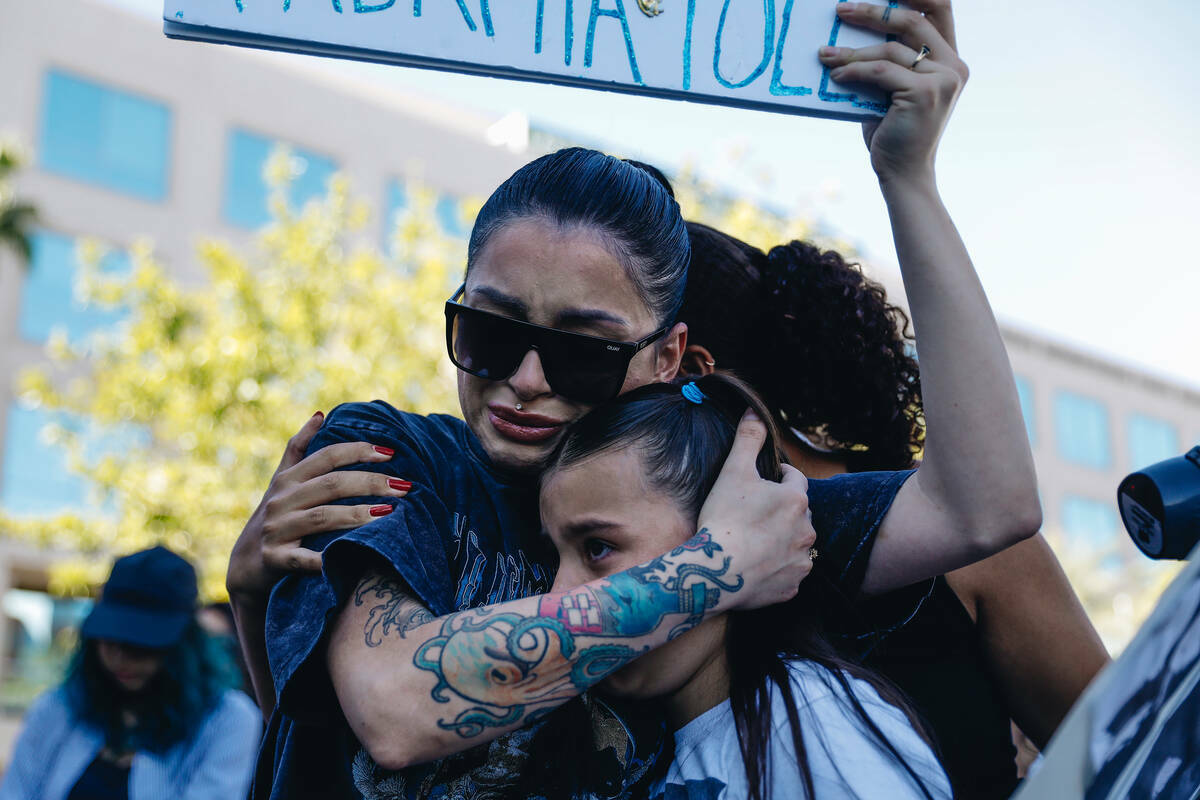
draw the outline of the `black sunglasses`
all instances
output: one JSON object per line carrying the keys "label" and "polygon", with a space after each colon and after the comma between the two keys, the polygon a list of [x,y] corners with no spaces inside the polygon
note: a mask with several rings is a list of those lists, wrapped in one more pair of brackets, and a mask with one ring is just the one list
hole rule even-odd
{"label": "black sunglasses", "polygon": [[554,393],[571,400],[589,404],[597,404],[618,396],[633,356],[664,335],[672,326],[668,325],[637,342],[617,341],[545,327],[462,305],[456,301],[465,292],[465,282],[445,304],[447,345],[449,356],[456,367],[472,375],[491,380],[505,380],[514,373],[530,350],[537,350],[547,382]]}

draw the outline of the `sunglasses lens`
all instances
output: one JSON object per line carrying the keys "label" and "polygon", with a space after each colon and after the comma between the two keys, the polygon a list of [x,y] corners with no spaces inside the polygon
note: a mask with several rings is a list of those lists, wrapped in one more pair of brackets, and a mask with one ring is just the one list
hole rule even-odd
{"label": "sunglasses lens", "polygon": [[622,349],[612,350],[607,343],[566,334],[546,338],[541,345],[539,353],[548,382],[555,393],[570,399],[591,404],[607,401],[618,394],[624,381],[630,357]]}
{"label": "sunglasses lens", "polygon": [[451,353],[453,362],[466,372],[490,380],[502,380],[508,378],[518,367],[524,355],[531,347],[521,327],[503,318],[483,313],[476,313],[467,308],[458,308],[451,319]]}
{"label": "sunglasses lens", "polygon": [[518,321],[451,303],[447,305],[448,325],[448,343],[452,360],[459,368],[473,375],[490,380],[505,380],[514,373],[530,350],[536,348],[547,383],[555,394],[578,402],[597,404],[615,397],[622,387],[632,353],[630,346],[616,344],[593,337],[548,329],[538,329]]}

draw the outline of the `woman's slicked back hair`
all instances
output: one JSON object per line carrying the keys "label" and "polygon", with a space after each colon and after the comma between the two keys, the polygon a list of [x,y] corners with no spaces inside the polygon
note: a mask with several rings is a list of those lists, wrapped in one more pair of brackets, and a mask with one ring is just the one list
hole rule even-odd
{"label": "woman's slicked back hair", "polygon": [[468,273],[493,235],[508,222],[526,218],[544,219],[560,227],[590,229],[600,234],[624,266],[639,295],[661,324],[672,322],[682,304],[691,254],[688,235],[677,203],[662,183],[645,169],[597,151],[581,148],[567,148],[537,159],[518,170],[489,197],[476,218],[468,246]]}

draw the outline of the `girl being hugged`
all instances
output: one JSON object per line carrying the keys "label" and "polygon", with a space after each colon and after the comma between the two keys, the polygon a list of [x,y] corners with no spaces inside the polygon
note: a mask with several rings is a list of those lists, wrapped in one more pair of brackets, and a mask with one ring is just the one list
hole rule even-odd
{"label": "girl being hugged", "polygon": [[[650,797],[692,796],[698,784],[703,796],[728,800],[798,797],[816,798],[879,797],[884,786],[890,798],[950,798],[949,782],[897,691],[877,676],[839,657],[822,633],[819,620],[831,586],[815,573],[792,600],[765,608],[713,616],[608,677],[595,692],[630,699],[657,699],[675,738],[674,762],[650,790]],[[570,610],[592,606],[585,585],[661,553],[694,548],[722,549],[703,532],[694,537],[699,511],[731,449],[757,455],[758,475],[776,481],[782,478],[780,440],[774,424],[768,422],[766,438],[738,434],[738,421],[747,409],[765,421],[771,418],[761,399],[739,380],[720,373],[643,387],[591,412],[571,429],[541,480],[541,509],[545,530],[560,558],[554,589],[569,598],[563,624],[576,624]],[[682,575],[670,589],[683,595],[704,584]]]}

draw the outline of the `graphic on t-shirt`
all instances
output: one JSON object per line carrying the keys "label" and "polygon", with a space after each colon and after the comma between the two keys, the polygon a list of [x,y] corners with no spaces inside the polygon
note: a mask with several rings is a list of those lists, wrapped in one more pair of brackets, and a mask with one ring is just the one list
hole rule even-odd
{"label": "graphic on t-shirt", "polygon": [[[469,529],[469,520],[466,514],[455,512],[453,530],[455,545],[454,563],[459,572],[459,577],[455,600],[455,608],[460,611],[472,608],[500,603],[547,592],[551,581],[550,573],[535,559],[530,559],[523,550],[517,549],[515,553],[498,552],[484,553],[475,531]],[[484,586],[488,587],[486,593],[481,591]]]}
{"label": "graphic on t-shirt", "polygon": [[715,778],[708,777],[702,780],[688,780],[681,784],[674,783],[665,785],[662,792],[651,799],[653,800],[720,800],[721,795],[726,788],[726,784]]}

